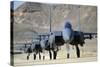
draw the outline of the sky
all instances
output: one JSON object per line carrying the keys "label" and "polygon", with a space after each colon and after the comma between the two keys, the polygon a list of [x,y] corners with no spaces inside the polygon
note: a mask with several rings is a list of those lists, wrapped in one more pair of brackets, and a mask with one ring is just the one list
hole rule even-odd
{"label": "sky", "polygon": [[24,3],[24,1],[22,1],[14,0],[14,4],[13,7],[14,5],[14,10]]}

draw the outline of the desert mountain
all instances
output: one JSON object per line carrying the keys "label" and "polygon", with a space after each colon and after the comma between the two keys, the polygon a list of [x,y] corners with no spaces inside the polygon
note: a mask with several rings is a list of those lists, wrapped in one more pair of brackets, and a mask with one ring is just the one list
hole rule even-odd
{"label": "desert mountain", "polygon": [[[14,39],[15,42],[30,41],[31,41],[33,37],[36,37],[36,34],[39,33],[44,33],[49,32],[49,28],[50,16],[50,8],[51,10],[51,23],[52,21],[51,27],[52,25],[52,31],[61,31],[63,28],[64,22],[69,21],[70,21],[72,25],[74,30],[79,30],[79,24],[80,26],[81,31],[86,32],[97,32],[97,7],[95,6],[88,6],[84,5],[83,7],[81,4],[79,8],[79,5],[75,5],[61,4],[48,4],[38,3],[30,2],[26,2],[24,3],[15,10],[14,11]],[[79,23],[80,21],[80,25]]]}

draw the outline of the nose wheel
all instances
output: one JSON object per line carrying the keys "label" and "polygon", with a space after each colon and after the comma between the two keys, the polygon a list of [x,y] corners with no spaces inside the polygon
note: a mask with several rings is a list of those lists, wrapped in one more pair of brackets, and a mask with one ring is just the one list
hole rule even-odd
{"label": "nose wheel", "polygon": [[80,50],[77,44],[76,46],[76,50],[77,58],[80,58]]}
{"label": "nose wheel", "polygon": [[69,58],[69,52],[67,55],[67,58]]}

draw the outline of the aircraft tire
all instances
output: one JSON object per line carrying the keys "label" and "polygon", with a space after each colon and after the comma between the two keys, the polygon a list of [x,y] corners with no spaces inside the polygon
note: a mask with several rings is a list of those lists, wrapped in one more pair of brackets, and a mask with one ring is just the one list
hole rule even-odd
{"label": "aircraft tire", "polygon": [[36,54],[34,54],[34,60],[36,60]]}
{"label": "aircraft tire", "polygon": [[39,60],[41,60],[41,56],[39,51]]}
{"label": "aircraft tire", "polygon": [[49,51],[50,61],[52,58],[52,54],[50,50]]}
{"label": "aircraft tire", "polygon": [[80,58],[80,50],[77,44],[76,49],[77,58]]}
{"label": "aircraft tire", "polygon": [[53,58],[54,57],[53,59],[56,59],[57,53],[56,51],[53,51],[53,56],[54,54]]}

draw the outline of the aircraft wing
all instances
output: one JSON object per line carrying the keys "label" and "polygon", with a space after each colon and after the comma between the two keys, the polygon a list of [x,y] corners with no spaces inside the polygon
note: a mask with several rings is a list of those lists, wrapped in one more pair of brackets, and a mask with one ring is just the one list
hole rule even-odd
{"label": "aircraft wing", "polygon": [[84,37],[84,39],[88,39],[97,38],[97,33],[83,33]]}
{"label": "aircraft wing", "polygon": [[49,33],[38,33],[37,35],[41,37],[42,36],[49,36]]}

